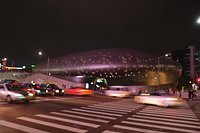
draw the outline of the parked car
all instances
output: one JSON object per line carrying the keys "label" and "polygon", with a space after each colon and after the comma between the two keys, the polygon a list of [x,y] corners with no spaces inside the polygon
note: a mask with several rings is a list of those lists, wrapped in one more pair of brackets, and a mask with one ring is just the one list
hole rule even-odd
{"label": "parked car", "polygon": [[46,94],[54,96],[57,95],[64,95],[64,89],[59,88],[57,85],[53,84],[41,84],[41,88],[42,87],[46,90]]}
{"label": "parked car", "polygon": [[65,94],[72,95],[92,95],[93,94],[93,90],[84,88],[82,87],[71,87],[66,89],[65,90]]}
{"label": "parked car", "polygon": [[153,92],[149,94],[144,94],[144,95],[142,94],[134,97],[134,101],[138,103],[144,104],[148,104],[155,105],[163,107],[174,106],[178,106],[183,104],[183,100],[180,98],[173,96],[170,95],[166,93],[157,92]]}
{"label": "parked car", "polygon": [[0,98],[7,101],[9,103],[13,102],[14,101],[22,101],[29,102],[29,100],[33,100],[34,98],[34,94],[30,92],[28,92],[22,89],[23,88],[19,85],[13,84],[9,84],[3,83],[5,84],[0,84]]}
{"label": "parked car", "polygon": [[131,91],[130,91],[126,88],[111,88],[107,90],[105,90],[105,95],[107,96],[120,97],[127,97],[131,95]]}

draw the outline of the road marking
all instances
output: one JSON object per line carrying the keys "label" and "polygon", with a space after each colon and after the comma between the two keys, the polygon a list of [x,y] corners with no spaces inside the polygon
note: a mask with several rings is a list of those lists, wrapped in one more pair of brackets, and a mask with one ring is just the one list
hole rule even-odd
{"label": "road marking", "polygon": [[[34,123],[47,126],[56,128],[65,130],[74,132],[79,133],[84,133],[88,131],[89,130],[85,130],[72,127],[58,124],[53,123],[40,120],[38,120],[26,117],[20,117],[16,118],[18,119]],[[35,133],[37,133],[36,131]]]}
{"label": "road marking", "polygon": [[187,113],[187,116],[197,116],[192,112],[180,112],[176,111],[178,112],[174,111],[172,112],[167,110],[163,111],[165,110],[162,111],[156,110],[143,110],[140,112],[154,112],[162,114],[165,113],[165,115],[167,111],[167,114],[171,114],[180,115],[186,115]]}
{"label": "road marking", "polygon": [[163,118],[159,118],[152,116],[153,117],[146,116],[136,115],[132,115],[132,117],[141,118],[147,119],[160,120],[166,121],[177,122],[181,123],[190,124],[200,125],[200,123],[198,122],[187,121],[179,120],[171,119]]}
{"label": "road marking", "polygon": [[148,116],[154,116],[155,117],[156,116],[166,118],[174,118],[182,120],[187,120],[196,121],[200,121],[198,119],[194,118],[189,118],[179,117],[167,115],[163,115],[148,113],[139,113],[141,112],[137,113],[138,114]]}
{"label": "road marking", "polygon": [[181,124],[169,122],[160,121],[150,120],[143,119],[133,118],[128,118],[128,120],[140,122],[148,122],[154,124],[152,123],[156,124],[160,124],[167,125],[171,126],[171,125],[175,126],[184,127],[193,128],[200,129],[200,127],[199,126],[187,125],[189,124],[185,125],[187,124]]}
{"label": "road marking", "polygon": [[110,110],[100,109],[98,109],[90,107],[81,107],[82,109],[86,109],[99,111],[102,110],[100,111],[106,112],[120,114],[127,114],[127,113],[115,111],[111,110],[113,111]]}
{"label": "road marking", "polygon": [[116,111],[125,112],[132,112],[132,110],[129,111],[129,110],[120,109],[111,107],[99,106],[95,106],[91,105],[93,106],[87,106],[90,107],[95,108],[99,108],[103,109]]}
{"label": "road marking", "polygon": [[172,109],[164,108],[166,109],[154,108],[150,109],[152,108],[146,108],[142,110],[153,111],[167,112],[165,111],[169,112],[173,112],[186,113],[192,113],[194,112],[189,109],[188,110],[184,109],[185,110],[181,109]]}
{"label": "road marking", "polygon": [[91,118],[80,116],[68,114],[55,112],[51,112],[49,113],[62,116],[66,116],[69,117],[82,119],[87,120],[98,122],[104,123],[108,123],[109,121],[99,119],[93,118]]}
{"label": "road marking", "polygon": [[114,120],[118,118],[106,116],[92,114],[88,114],[81,112],[72,111],[66,110],[62,110],[62,112],[71,113],[81,115],[89,116],[101,118],[109,119]]}
{"label": "road marking", "polygon": [[85,112],[92,113],[105,115],[114,116],[121,117],[122,115],[110,113],[106,113],[95,111],[87,110],[74,108],[72,110],[80,111]]}
{"label": "road marking", "polygon": [[38,114],[34,116],[50,119],[55,120],[56,120],[60,121],[65,122],[76,124],[85,126],[90,127],[96,128],[100,126],[101,125],[98,125],[86,122],[82,122],[74,120],[67,119],[58,117],[50,116],[48,115]]}
{"label": "road marking", "polygon": [[112,127],[123,129],[134,131],[142,132],[147,133],[166,133],[164,132],[163,132],[152,130],[145,129],[132,127],[124,126],[119,125],[115,125]]}
{"label": "road marking", "polygon": [[110,107],[114,107],[120,109],[132,110],[136,108],[137,107],[139,106],[134,107],[136,106],[134,105],[128,105],[124,106],[122,103],[122,105],[116,104],[96,104],[92,106],[99,106]]}
{"label": "road marking", "polygon": [[[155,114],[163,115],[168,116],[176,116],[188,118],[197,118],[197,116],[195,115],[191,116],[188,114],[177,114],[175,113],[171,114],[173,113],[168,113],[167,111],[162,113],[154,111],[155,112],[143,111],[139,111],[142,113]],[[190,116],[187,116],[188,115]]]}
{"label": "road marking", "polygon": [[120,123],[130,124],[131,125],[138,126],[142,126],[154,128],[159,128],[169,130],[177,131],[184,132],[193,133],[197,133],[197,131],[193,130],[186,129],[180,128],[171,127],[167,126],[161,126],[153,124],[147,124],[135,122],[123,121]]}
{"label": "road marking", "polygon": [[122,133],[120,132],[112,131],[106,130],[101,133]]}
{"label": "road marking", "polygon": [[114,109],[127,112],[131,112],[135,110],[136,109],[128,109],[115,107],[112,105],[108,106],[110,105],[105,106],[103,105],[93,105],[88,107],[101,107]]}
{"label": "road marking", "polygon": [[33,128],[18,124],[6,121],[2,120],[0,120],[0,125],[11,128],[19,130],[24,132],[31,133],[51,133],[49,132],[44,131],[37,129]]}
{"label": "road marking", "polygon": [[78,99],[82,97],[74,97],[70,98],[43,98],[45,99],[41,98],[34,100],[32,100],[38,102],[45,101],[53,101],[60,100],[64,100],[68,99],[66,100],[73,99]]}
{"label": "road marking", "polygon": [[0,106],[1,105],[9,104],[7,102],[0,102]]}

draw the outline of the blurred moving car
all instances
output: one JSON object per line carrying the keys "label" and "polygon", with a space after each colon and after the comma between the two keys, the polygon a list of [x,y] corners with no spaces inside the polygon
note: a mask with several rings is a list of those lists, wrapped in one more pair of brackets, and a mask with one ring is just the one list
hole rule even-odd
{"label": "blurred moving car", "polygon": [[74,95],[92,95],[93,94],[93,90],[84,88],[82,87],[71,87],[66,89],[65,90],[65,94]]}
{"label": "blurred moving car", "polygon": [[30,91],[30,89],[34,91],[36,96],[45,95],[46,95],[46,89],[38,84],[26,83],[22,83],[22,84],[24,87],[29,88]]}
{"label": "blurred moving car", "polygon": [[127,97],[131,95],[131,91],[130,91],[126,88],[111,88],[107,90],[105,90],[105,95],[107,96],[120,97]]}
{"label": "blurred moving car", "polygon": [[134,101],[138,103],[144,104],[148,104],[155,105],[163,107],[174,106],[179,106],[183,104],[183,100],[180,98],[173,96],[170,95],[166,93],[157,92],[153,92],[149,94],[142,94],[134,97]]}
{"label": "blurred moving car", "polygon": [[13,102],[14,101],[22,101],[29,102],[29,100],[33,100],[34,98],[34,94],[30,92],[28,92],[22,89],[22,87],[18,85],[12,84],[1,84],[0,87],[0,98],[7,101],[9,103]]}
{"label": "blurred moving car", "polygon": [[41,88],[42,86],[45,90],[47,95],[48,94],[53,96],[58,95],[62,95],[60,96],[64,95],[64,89],[59,88],[57,85],[53,84],[41,84]]}

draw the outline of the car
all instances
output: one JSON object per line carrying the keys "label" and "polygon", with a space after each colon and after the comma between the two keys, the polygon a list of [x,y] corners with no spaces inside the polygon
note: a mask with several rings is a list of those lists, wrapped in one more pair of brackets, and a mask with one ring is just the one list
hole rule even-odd
{"label": "car", "polygon": [[0,99],[6,100],[9,103],[11,103],[15,101],[22,101],[29,102],[31,100],[35,99],[34,94],[30,92],[28,92],[22,89],[21,86],[15,84],[11,84],[3,83],[5,84],[0,84]]}
{"label": "car", "polygon": [[46,94],[54,96],[56,95],[60,95],[60,96],[64,95],[64,89],[59,88],[57,85],[53,84],[41,84],[41,88],[42,87],[46,90]]}
{"label": "car", "polygon": [[71,86],[70,88],[65,89],[65,94],[72,95],[92,95],[93,94],[93,90],[82,87],[75,87]]}
{"label": "car", "polygon": [[126,88],[110,88],[107,90],[105,90],[105,95],[107,96],[120,97],[129,97],[131,95],[131,91],[130,91]]}
{"label": "car", "polygon": [[134,101],[141,104],[148,104],[155,105],[163,107],[174,106],[181,106],[183,104],[183,100],[181,98],[167,94],[168,93],[155,92],[153,92],[149,94],[142,94],[134,97]]}
{"label": "car", "polygon": [[25,88],[29,88],[30,91],[30,89],[34,91],[36,96],[46,95],[46,89],[38,84],[26,83],[22,83],[22,84]]}

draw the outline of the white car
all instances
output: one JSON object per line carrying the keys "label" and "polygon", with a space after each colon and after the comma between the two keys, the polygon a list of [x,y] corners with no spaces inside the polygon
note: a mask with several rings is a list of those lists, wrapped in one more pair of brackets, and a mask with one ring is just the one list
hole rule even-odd
{"label": "white car", "polygon": [[34,94],[23,90],[19,85],[5,84],[0,84],[0,99],[6,100],[9,104],[10,103],[14,101],[21,101],[30,102],[28,101],[34,99]]}
{"label": "white car", "polygon": [[141,104],[148,104],[155,105],[163,107],[174,106],[179,106],[183,104],[183,100],[180,98],[166,94],[167,93],[154,92],[153,93],[147,94],[142,94],[134,97],[134,101]]}
{"label": "white car", "polygon": [[131,91],[130,91],[126,88],[110,88],[112,89],[105,90],[105,95],[107,96],[120,97],[127,97],[131,95]]}

